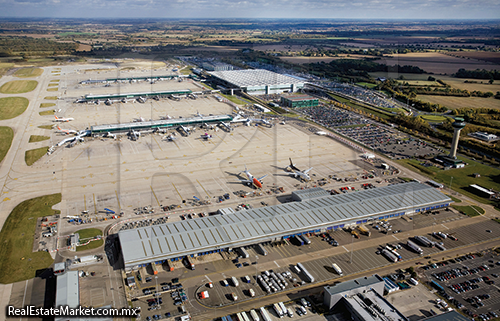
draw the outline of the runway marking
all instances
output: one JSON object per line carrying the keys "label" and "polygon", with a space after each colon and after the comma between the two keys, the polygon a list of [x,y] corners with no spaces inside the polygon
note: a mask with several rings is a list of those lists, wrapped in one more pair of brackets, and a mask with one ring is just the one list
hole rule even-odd
{"label": "runway marking", "polygon": [[196,180],[198,183],[202,188],[205,192],[210,199],[211,197],[208,192],[207,192],[203,186],[198,180],[197,178]]}
{"label": "runway marking", "polygon": [[206,275],[205,274],[206,279],[210,282],[212,282],[212,280]]}
{"label": "runway marking", "polygon": [[81,153],[79,154],[78,155],[73,161],[74,161],[81,156],[82,153],[86,151],[85,150],[89,148],[88,146],[87,148],[83,149]]}
{"label": "runway marking", "polygon": [[274,262],[279,269],[280,266],[275,260]]}
{"label": "runway marking", "polygon": [[150,186],[151,190],[159,206],[160,206],[160,205],[159,201],[151,185]]}
{"label": "runway marking", "polygon": [[348,253],[349,251],[345,246],[342,246]]}
{"label": "runway marking", "polygon": [[184,200],[179,192],[173,182],[172,184],[177,193],[183,202],[183,200]]}
{"label": "runway marking", "polygon": [[395,239],[399,241],[399,239],[394,235],[392,235]]}
{"label": "runway marking", "polygon": [[448,227],[447,227],[443,224],[441,224],[444,228],[449,229]]}
{"label": "runway marking", "polygon": [[153,134],[152,136],[153,138],[160,149],[162,151],[163,151],[160,145],[157,141],[155,137],[154,136]]}

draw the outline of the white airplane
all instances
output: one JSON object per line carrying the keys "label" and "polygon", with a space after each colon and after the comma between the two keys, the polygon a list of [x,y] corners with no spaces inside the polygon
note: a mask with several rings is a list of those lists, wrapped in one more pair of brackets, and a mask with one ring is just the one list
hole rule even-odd
{"label": "white airplane", "polygon": [[197,117],[202,117],[204,116],[200,113],[199,112],[198,110],[195,115]]}
{"label": "white airplane", "polygon": [[135,122],[145,122],[145,119],[142,117],[138,117],[140,118],[136,118],[132,121]]}
{"label": "white airplane", "polygon": [[207,133],[203,133],[205,134],[201,135],[202,138],[206,140],[208,140],[212,138],[212,135],[211,135]]}
{"label": "white airplane", "polygon": [[313,169],[313,167],[310,168],[304,171],[301,171],[295,166],[290,157],[290,166],[289,164],[290,169],[294,171],[295,172],[287,173],[291,176],[296,177],[294,178],[299,178],[305,181],[310,181],[311,179],[312,178],[308,175],[309,171]]}
{"label": "white airplane", "polygon": [[173,118],[171,116],[167,114],[166,116],[160,116],[161,121],[162,120],[166,120],[171,119]]}
{"label": "white airplane", "polygon": [[138,97],[140,98],[137,98],[137,101],[141,103],[145,103],[147,100],[147,96],[146,98],[142,97]]}
{"label": "white airplane", "polygon": [[55,116],[55,122],[66,122],[74,120],[74,118],[67,118]]}
{"label": "white airplane", "polygon": [[67,135],[70,134],[76,134],[79,133],[75,130],[69,129],[62,129],[58,126],[57,125],[58,133],[62,133]]}
{"label": "white airplane", "polygon": [[247,180],[240,180],[244,183],[245,183],[250,186],[253,186],[260,189],[262,188],[262,179],[266,177],[267,175],[267,174],[259,178],[255,178],[249,171],[245,164],[245,170],[237,174],[245,173]]}
{"label": "white airplane", "polygon": [[106,137],[116,139],[116,135],[109,132],[108,132],[106,136]]}
{"label": "white airplane", "polygon": [[173,141],[176,139],[172,134],[168,135],[163,136],[162,140]]}

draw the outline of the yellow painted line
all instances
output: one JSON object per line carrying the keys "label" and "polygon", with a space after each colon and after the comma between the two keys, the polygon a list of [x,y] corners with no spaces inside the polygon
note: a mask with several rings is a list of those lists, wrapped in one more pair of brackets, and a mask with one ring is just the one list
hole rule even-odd
{"label": "yellow painted line", "polygon": [[174,188],[178,194],[182,201],[184,200],[179,192],[173,182],[172,184]]}
{"label": "yellow painted line", "polygon": [[203,186],[198,180],[197,178],[196,180],[198,183],[202,188],[205,192],[210,199],[211,197],[204,187]]}
{"label": "yellow painted line", "polygon": [[95,195],[93,192],[93,198],[94,204],[95,214],[97,214],[96,203],[95,199]]}
{"label": "yellow painted line", "polygon": [[163,151],[160,145],[154,136],[153,134],[152,136],[153,138],[160,149],[162,151]]}
{"label": "yellow painted line", "polygon": [[160,205],[159,201],[151,185],[150,186],[151,190],[158,204],[159,207]]}
{"label": "yellow painted line", "polygon": [[115,189],[115,193],[117,198],[118,206],[118,207],[121,211],[121,207],[118,194],[116,190]]}
{"label": "yellow painted line", "polygon": [[81,156],[82,153],[86,151],[87,148],[88,150],[88,147],[83,150],[82,151],[73,161],[74,161]]}

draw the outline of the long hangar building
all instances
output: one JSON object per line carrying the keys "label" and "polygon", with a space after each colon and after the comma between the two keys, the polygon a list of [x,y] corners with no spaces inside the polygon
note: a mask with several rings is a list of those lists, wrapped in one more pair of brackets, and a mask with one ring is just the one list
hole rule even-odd
{"label": "long hangar building", "polygon": [[134,269],[151,264],[160,264],[168,260],[177,261],[186,256],[196,256],[226,251],[230,248],[245,246],[275,240],[279,240],[297,235],[340,229],[347,225],[367,223],[371,219],[386,219],[433,209],[447,207],[453,201],[435,188],[415,182],[411,182],[351,193],[331,196],[325,191],[319,188],[294,192],[291,196],[297,201],[278,205],[242,211],[226,215],[217,215],[201,218],[127,230],[122,230],[118,233],[126,269]]}

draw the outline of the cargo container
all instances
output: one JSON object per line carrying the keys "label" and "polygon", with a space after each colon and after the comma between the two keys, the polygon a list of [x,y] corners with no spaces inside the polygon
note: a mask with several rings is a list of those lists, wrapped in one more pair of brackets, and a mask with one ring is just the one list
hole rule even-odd
{"label": "cargo container", "polygon": [[337,264],[333,263],[332,266],[332,267],[336,273],[340,275],[341,277],[343,274],[343,273],[339,266]]}
{"label": "cargo container", "polygon": [[312,243],[311,242],[307,237],[306,235],[302,235],[299,237],[303,239],[301,240],[305,241],[303,242],[308,245]]}
{"label": "cargo container", "polygon": [[423,236],[415,236],[414,239],[423,245],[427,247],[429,247],[433,248],[435,246],[435,242],[430,241],[427,237]]}
{"label": "cargo container", "polygon": [[253,321],[260,321],[260,319],[256,311],[252,309],[251,311],[250,309],[250,314],[252,318]]}
{"label": "cargo container", "polygon": [[233,284],[233,286],[237,287],[239,286],[239,282],[238,281],[235,277],[231,277],[231,280]]}
{"label": "cargo container", "polygon": [[419,254],[423,254],[423,251],[417,244],[410,240],[407,241],[407,246],[414,251]]}
{"label": "cargo container", "polygon": [[261,255],[266,256],[268,253],[266,249],[265,251],[265,249],[261,244],[257,244],[256,247],[258,251],[258,253],[259,251]]}
{"label": "cargo container", "polygon": [[393,262],[397,262],[398,260],[398,258],[393,253],[386,249],[384,249],[383,248],[382,253],[389,261]]}
{"label": "cargo container", "polygon": [[272,321],[272,320],[269,314],[264,307],[260,307],[259,309],[263,319],[263,321]]}

